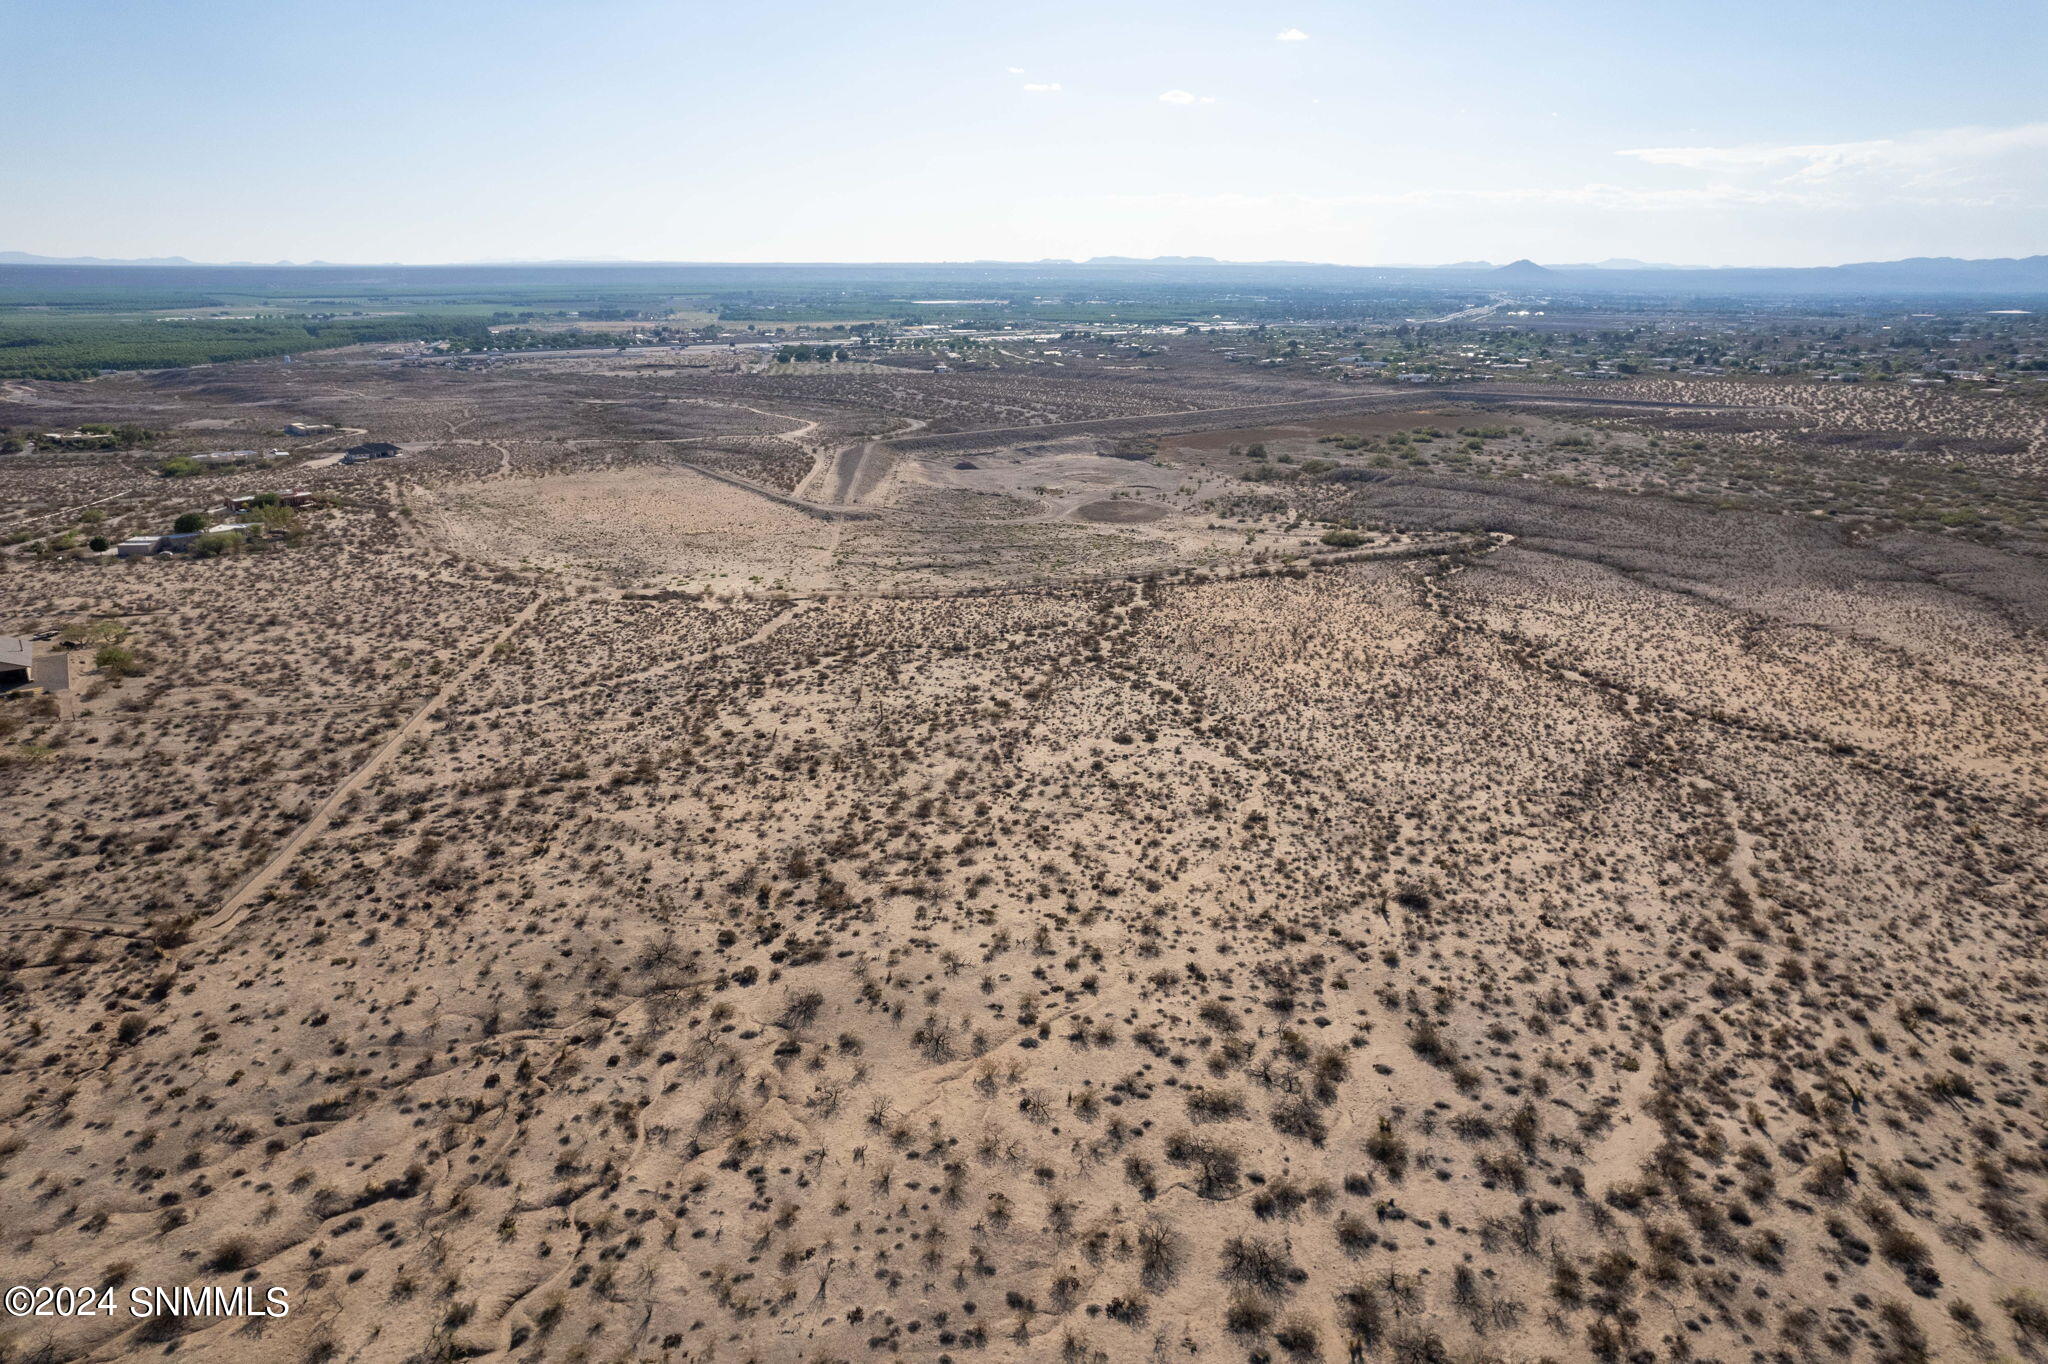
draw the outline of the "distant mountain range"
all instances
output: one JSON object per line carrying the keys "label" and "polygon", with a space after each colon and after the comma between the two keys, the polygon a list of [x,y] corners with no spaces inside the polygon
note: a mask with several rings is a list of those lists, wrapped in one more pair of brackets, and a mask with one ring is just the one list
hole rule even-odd
{"label": "distant mountain range", "polygon": [[1204,256],[1157,256],[1150,258],[1119,256],[1095,256],[1082,263],[1093,265],[1166,264],[1221,264],[1216,258]]}
{"label": "distant mountain range", "polygon": [[[1541,268],[1554,271],[1615,270],[1701,270],[1731,267],[1685,266],[1663,263],[1652,263],[1626,258],[1609,258],[1598,262],[1550,264]],[[1493,262],[1480,260],[1428,265],[1405,264],[1383,268],[1479,271],[1499,269]],[[1520,265],[1525,262],[1518,261],[1513,264]]]}
{"label": "distant mountain range", "polygon": [[437,266],[295,264],[290,262],[205,265],[180,256],[128,261],[91,257],[62,258],[0,251],[0,267],[22,270],[13,280],[57,282],[39,271],[75,268],[83,275],[120,268],[162,272],[153,282],[168,286],[189,271],[232,269],[328,272],[315,286],[341,288],[348,272],[402,270],[446,279],[495,277],[512,272],[551,272],[549,277],[629,282],[658,280],[682,286],[716,277],[720,283],[758,270],[786,278],[876,283],[914,279],[936,283],[950,278],[991,287],[1051,285],[1066,275],[1096,280],[1119,276],[1135,281],[1180,284],[1236,284],[1347,289],[1438,288],[1503,290],[1537,294],[1746,295],[1941,295],[2048,296],[2048,255],[1993,259],[1926,257],[1822,267],[1693,267],[1612,258],[1596,262],[1546,265],[1524,258],[1502,266],[1475,260],[1435,266],[1343,266],[1294,261],[1229,262],[1201,256],[1095,257],[1084,261],[889,263],[760,263],[581,261],[480,262]]}
{"label": "distant mountain range", "polygon": [[1609,258],[1599,262],[1576,264],[1555,264],[1547,267],[1559,271],[1602,269],[1625,270],[1676,270],[1705,269],[1714,267],[1689,266],[1664,263],[1652,263],[1626,258]]}
{"label": "distant mountain range", "polygon": [[94,257],[52,257],[16,251],[0,251],[0,264],[47,265],[110,265],[133,266],[191,266],[197,263],[181,256],[135,259],[117,259]]}
{"label": "distant mountain range", "polygon": [[[16,251],[0,251],[0,264],[31,265],[162,267],[227,268],[252,267],[273,268],[278,267],[293,268],[299,263],[289,261],[265,262],[240,261],[219,263],[196,262],[181,256],[146,258],[54,257]],[[328,262],[315,261],[305,263],[306,267],[328,266]]]}

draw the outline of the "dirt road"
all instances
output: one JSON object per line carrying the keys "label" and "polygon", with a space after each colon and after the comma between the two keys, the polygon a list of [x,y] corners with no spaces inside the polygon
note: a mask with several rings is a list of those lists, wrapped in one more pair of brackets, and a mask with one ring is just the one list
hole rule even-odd
{"label": "dirt road", "polygon": [[408,740],[493,657],[497,649],[533,618],[547,597],[537,594],[522,610],[398,728],[320,804],[299,828],[286,838],[260,866],[247,876],[193,931],[193,938],[213,937],[229,931],[245,917],[257,898],[284,874],[300,850],[326,830],[345,801],[374,777]]}

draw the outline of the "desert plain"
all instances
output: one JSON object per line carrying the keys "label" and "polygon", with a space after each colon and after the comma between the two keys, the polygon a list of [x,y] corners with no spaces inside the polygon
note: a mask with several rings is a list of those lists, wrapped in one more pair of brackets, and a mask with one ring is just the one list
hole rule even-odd
{"label": "desert plain", "polygon": [[[1903,1361],[2048,1355],[2048,998],[2043,982],[2048,600],[2040,408],[1991,394],[1666,378],[1544,386],[1351,384],[1221,366],[1169,347],[1153,362],[942,373],[921,367],[608,352],[441,364],[394,346],[59,383],[10,381],[0,424],[38,430],[127,421],[161,434],[150,453],[41,449],[0,459],[8,526],[158,534],[179,514],[280,490],[306,495],[235,552],[110,557],[56,548],[0,557],[0,624],[78,659],[70,690],[0,697],[0,1280],[81,1286],[247,1284],[288,1290],[288,1316],[0,1322],[0,1360],[841,1362],[859,1360]],[[2007,537],[1906,513],[1954,497],[2035,508]],[[167,451],[282,449],[257,465],[161,477]],[[337,463],[365,439],[397,456]]]}

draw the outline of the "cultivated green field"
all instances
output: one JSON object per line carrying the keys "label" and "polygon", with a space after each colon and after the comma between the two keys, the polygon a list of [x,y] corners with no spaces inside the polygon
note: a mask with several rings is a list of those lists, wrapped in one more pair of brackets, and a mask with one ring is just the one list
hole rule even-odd
{"label": "cultivated green field", "polygon": [[426,314],[337,319],[284,316],[223,320],[168,320],[131,316],[14,313],[0,313],[0,378],[86,379],[108,370],[153,369],[268,357],[376,341],[414,340],[484,331],[482,322],[473,319]]}

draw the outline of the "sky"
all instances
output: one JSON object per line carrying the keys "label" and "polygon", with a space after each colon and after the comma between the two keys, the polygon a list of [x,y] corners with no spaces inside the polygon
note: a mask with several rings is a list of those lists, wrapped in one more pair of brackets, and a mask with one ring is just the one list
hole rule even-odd
{"label": "sky", "polygon": [[1712,4],[1545,0],[973,4],[468,0],[0,0],[0,49],[10,57],[0,163],[0,249],[60,256],[427,263],[491,260],[920,261],[1186,255],[1364,264],[1632,259],[1700,265],[1816,265],[1921,255],[2016,256],[2048,251],[2048,4],[2038,0],[1718,0]]}

